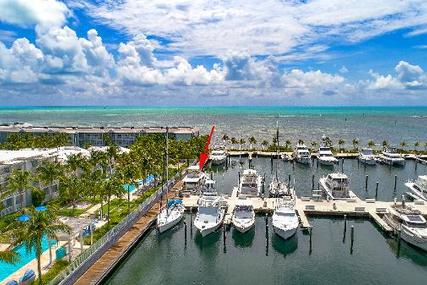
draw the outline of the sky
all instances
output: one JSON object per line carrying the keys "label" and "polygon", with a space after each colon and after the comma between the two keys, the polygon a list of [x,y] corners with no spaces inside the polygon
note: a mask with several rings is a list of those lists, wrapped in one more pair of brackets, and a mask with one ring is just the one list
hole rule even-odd
{"label": "sky", "polygon": [[427,105],[427,0],[265,0],[261,1],[249,0],[145,0],[67,0],[0,0],[0,106],[97,105],[172,106],[302,105],[369,105],[400,106]]}

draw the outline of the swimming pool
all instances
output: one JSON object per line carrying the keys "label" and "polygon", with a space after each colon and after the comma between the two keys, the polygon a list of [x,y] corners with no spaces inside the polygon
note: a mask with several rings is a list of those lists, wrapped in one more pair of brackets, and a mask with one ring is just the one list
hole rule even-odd
{"label": "swimming pool", "polygon": [[[19,254],[19,260],[15,264],[11,264],[0,261],[0,282],[7,278],[7,277],[15,272],[31,261],[36,258],[35,250],[34,248],[30,251],[27,252],[25,245],[19,245],[12,250]],[[42,251],[47,251],[49,246],[48,244],[48,240],[45,235],[42,240]],[[51,240],[51,245],[55,245],[57,243],[55,240]],[[54,258],[55,251],[52,252]]]}
{"label": "swimming pool", "polygon": [[131,193],[135,191],[136,189],[135,185],[133,184],[125,183],[127,184],[123,184],[123,189],[124,187],[125,191],[127,191]]}

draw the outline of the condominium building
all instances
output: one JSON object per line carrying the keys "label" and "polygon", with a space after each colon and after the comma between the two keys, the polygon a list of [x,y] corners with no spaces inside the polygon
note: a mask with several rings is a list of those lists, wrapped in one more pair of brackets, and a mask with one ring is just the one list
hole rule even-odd
{"label": "condominium building", "polygon": [[[114,143],[119,146],[126,147],[130,146],[136,139],[139,136],[149,134],[166,134],[166,127],[79,127],[61,127],[56,126],[44,127],[34,126],[27,124],[14,124],[12,125],[4,125],[0,126],[0,143],[5,142],[8,136],[14,133],[30,133],[34,135],[52,134],[59,133],[63,133],[68,134],[71,146],[84,147],[88,145],[95,146],[105,146],[107,137]],[[188,140],[195,136],[199,136],[199,129],[190,127],[169,127],[169,137],[179,140]]]}

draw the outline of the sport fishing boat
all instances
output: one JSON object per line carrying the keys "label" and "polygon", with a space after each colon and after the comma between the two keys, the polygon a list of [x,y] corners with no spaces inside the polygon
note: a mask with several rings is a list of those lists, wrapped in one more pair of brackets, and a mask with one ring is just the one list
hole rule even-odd
{"label": "sport fishing boat", "polygon": [[327,199],[336,200],[340,200],[353,199],[357,197],[350,189],[349,184],[350,186],[350,181],[347,175],[343,173],[331,173],[326,176],[319,179],[320,187],[324,194]]}
{"label": "sport fishing boat", "polygon": [[409,188],[411,190],[407,194],[413,198],[425,201],[427,201],[427,175],[421,175],[414,181],[410,181],[406,183],[405,182],[405,186]]}
{"label": "sport fishing boat", "polygon": [[160,234],[170,229],[176,225],[182,220],[184,213],[185,208],[182,204],[182,200],[177,199],[173,199],[168,201],[166,207],[162,209],[157,218],[157,228]]}
{"label": "sport fishing boat", "polygon": [[238,190],[238,196],[252,197],[256,197],[260,196],[261,192],[262,182],[262,176],[258,175],[256,170],[252,169],[245,169],[241,178]]}
{"label": "sport fishing boat", "polygon": [[294,159],[299,163],[305,164],[309,164],[311,156],[309,151],[306,145],[302,143],[298,143],[295,148],[293,154]]}
{"label": "sport fishing boat", "polygon": [[236,203],[235,206],[232,217],[232,223],[233,225],[239,232],[244,233],[246,232],[254,226],[255,222],[255,214],[252,202],[249,199],[245,198],[239,198]]}
{"label": "sport fishing boat", "polygon": [[209,158],[212,164],[215,165],[220,165],[224,164],[227,158],[227,153],[223,150],[213,150],[210,155]]}
{"label": "sport fishing boat", "polygon": [[276,234],[285,240],[291,238],[296,232],[299,224],[299,220],[295,210],[295,194],[292,189],[288,194],[282,198],[276,199],[276,205],[275,209],[273,213],[272,220],[273,229]]}
{"label": "sport fishing boat", "polygon": [[204,185],[207,178],[207,175],[199,169],[199,166],[195,165],[188,167],[186,171],[187,173],[183,180],[184,185],[183,188],[183,192],[190,193],[194,194],[195,193],[199,192],[202,186]]}
{"label": "sport fishing boat", "polygon": [[390,211],[383,216],[383,220],[393,229],[395,233],[400,233],[401,238],[408,243],[425,251],[427,251],[427,223],[425,218],[421,215],[420,211],[414,209],[408,206],[404,205],[393,205],[390,209]]}
{"label": "sport fishing boat", "polygon": [[379,160],[383,163],[392,166],[404,166],[405,164],[405,159],[397,152],[396,148],[385,148],[379,156]]}
{"label": "sport fishing boat", "polygon": [[273,178],[272,181],[269,186],[269,196],[277,198],[282,197],[288,193],[289,192],[289,188],[290,186],[288,184],[284,182],[279,180],[277,176]]}
{"label": "sport fishing boat", "polygon": [[376,165],[376,158],[371,148],[363,148],[359,154],[358,158],[361,163],[368,165]]}
{"label": "sport fishing boat", "polygon": [[321,165],[332,166],[337,163],[338,163],[338,161],[334,156],[332,152],[330,147],[324,146],[320,146],[319,149],[319,157],[318,155],[319,162]]}
{"label": "sport fishing boat", "polygon": [[198,202],[198,211],[196,217],[194,221],[194,225],[198,230],[203,237],[207,236],[217,230],[221,225],[223,221],[225,214],[225,209],[223,208],[222,201],[221,197],[214,191],[207,191],[203,192]]}

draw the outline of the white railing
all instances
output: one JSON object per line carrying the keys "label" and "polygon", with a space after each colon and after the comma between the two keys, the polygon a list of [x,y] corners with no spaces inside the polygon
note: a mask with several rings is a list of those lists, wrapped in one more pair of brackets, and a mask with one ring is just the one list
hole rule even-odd
{"label": "white railing", "polygon": [[63,285],[74,284],[80,276],[116,242],[129,228],[133,226],[135,222],[151,208],[155,202],[159,200],[161,196],[164,196],[169,189],[174,185],[177,179],[181,177],[181,173],[177,173],[174,177],[167,182],[148,198],[140,204],[138,208],[130,214],[87,249],[79,255],[58,275],[51,281],[50,280],[49,285],[56,285],[58,284]]}

